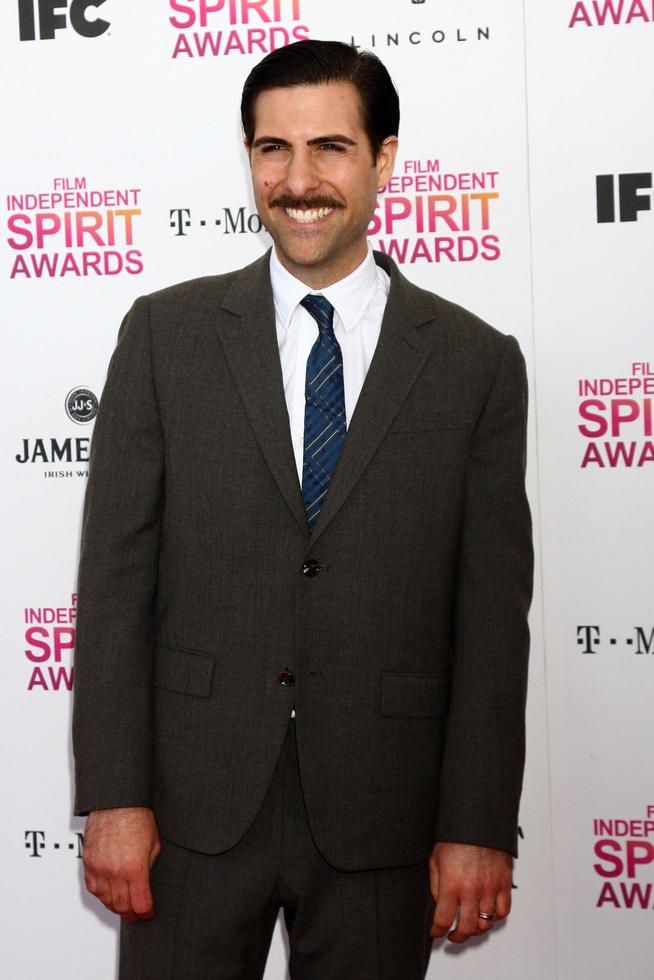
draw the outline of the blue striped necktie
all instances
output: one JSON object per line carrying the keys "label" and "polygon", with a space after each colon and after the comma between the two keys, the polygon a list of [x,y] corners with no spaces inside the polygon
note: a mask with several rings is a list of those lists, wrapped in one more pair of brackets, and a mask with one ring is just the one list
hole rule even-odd
{"label": "blue striped necktie", "polygon": [[334,334],[333,324],[334,308],[324,296],[308,294],[300,303],[310,313],[318,325],[319,335],[308,356],[305,389],[305,413],[302,491],[309,527],[314,526],[334,472],[346,433],[346,424],[342,353]]}

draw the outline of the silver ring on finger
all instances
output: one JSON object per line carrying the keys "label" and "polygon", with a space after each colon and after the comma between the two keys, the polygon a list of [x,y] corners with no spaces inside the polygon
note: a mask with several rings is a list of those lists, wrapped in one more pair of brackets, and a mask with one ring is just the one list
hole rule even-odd
{"label": "silver ring on finger", "polygon": [[485,912],[480,910],[478,913],[478,918],[487,921],[492,921],[495,919],[496,915],[495,911],[491,912]]}

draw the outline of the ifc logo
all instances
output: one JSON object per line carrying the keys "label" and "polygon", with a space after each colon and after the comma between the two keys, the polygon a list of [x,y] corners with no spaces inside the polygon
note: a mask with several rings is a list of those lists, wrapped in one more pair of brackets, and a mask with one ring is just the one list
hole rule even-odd
{"label": "ifc logo", "polygon": [[80,387],[76,387],[70,391],[66,397],[65,406],[68,417],[73,421],[80,424],[86,424],[91,422],[96,416],[98,409],[98,400],[94,393],[86,388]]}
{"label": "ifc logo", "polygon": [[[86,38],[96,38],[107,32],[111,24],[99,16],[97,11],[107,0],[70,0],[69,18],[71,27],[79,35]],[[69,0],[38,0],[38,39],[45,40],[54,39],[56,31],[67,29],[66,10]],[[35,0],[18,0],[19,34],[21,41],[33,41],[37,39]]]}

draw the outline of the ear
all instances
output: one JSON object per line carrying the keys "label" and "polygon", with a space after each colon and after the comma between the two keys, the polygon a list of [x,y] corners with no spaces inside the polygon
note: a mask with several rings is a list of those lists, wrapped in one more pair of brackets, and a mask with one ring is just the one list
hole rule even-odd
{"label": "ear", "polygon": [[384,188],[392,176],[399,145],[398,136],[389,136],[383,142],[378,150],[377,159],[375,164],[377,173],[377,185],[378,189]]}

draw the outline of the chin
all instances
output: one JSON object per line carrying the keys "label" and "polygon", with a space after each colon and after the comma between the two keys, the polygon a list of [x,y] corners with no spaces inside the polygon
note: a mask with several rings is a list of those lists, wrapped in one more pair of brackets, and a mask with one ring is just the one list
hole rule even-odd
{"label": "chin", "polygon": [[284,247],[283,243],[277,241],[275,244],[279,255],[283,255],[287,261],[299,266],[311,266],[319,263],[323,260],[323,256],[315,252],[307,251]]}

